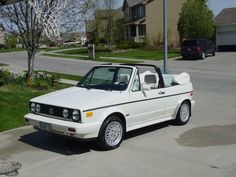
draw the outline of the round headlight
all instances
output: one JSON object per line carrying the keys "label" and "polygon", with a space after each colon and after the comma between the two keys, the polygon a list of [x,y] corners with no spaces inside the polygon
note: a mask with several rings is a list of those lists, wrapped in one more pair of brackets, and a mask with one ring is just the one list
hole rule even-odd
{"label": "round headlight", "polygon": [[36,109],[35,109],[37,113],[39,113],[41,109],[41,106],[38,104],[36,104]]}
{"label": "round headlight", "polygon": [[69,116],[69,111],[66,109],[64,109],[63,112],[63,116],[64,118],[68,118]]}
{"label": "round headlight", "polygon": [[36,111],[36,107],[35,103],[31,103],[30,108],[32,112],[35,112]]}
{"label": "round headlight", "polygon": [[80,120],[80,114],[78,110],[74,110],[72,114],[72,119],[77,122]]}

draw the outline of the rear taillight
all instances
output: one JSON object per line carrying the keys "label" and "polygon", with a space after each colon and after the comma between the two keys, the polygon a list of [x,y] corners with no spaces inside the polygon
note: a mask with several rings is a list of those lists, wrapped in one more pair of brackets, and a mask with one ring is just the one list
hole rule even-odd
{"label": "rear taillight", "polygon": [[197,52],[200,52],[201,50],[201,48],[199,46],[196,48]]}

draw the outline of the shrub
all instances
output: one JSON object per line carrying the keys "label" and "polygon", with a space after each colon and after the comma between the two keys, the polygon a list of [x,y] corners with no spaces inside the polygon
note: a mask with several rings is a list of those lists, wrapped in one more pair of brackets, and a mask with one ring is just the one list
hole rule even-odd
{"label": "shrub", "polygon": [[[50,87],[54,87],[58,85],[60,80],[59,75],[57,74],[48,73],[39,71],[40,72],[35,72],[34,74],[33,87],[40,90],[44,90],[49,88]],[[47,84],[47,88],[46,86]]]}
{"label": "shrub", "polygon": [[17,74],[11,73],[9,79],[9,83],[13,84],[17,86],[21,89],[25,88],[25,87],[27,84],[27,75],[25,73],[21,73]]}
{"label": "shrub", "polygon": [[45,72],[36,72],[34,73],[34,77],[32,80],[28,80],[27,82],[27,73],[22,73],[16,74],[8,72],[10,71],[4,70],[0,70],[0,86],[10,84],[8,83],[18,86],[18,88],[22,89],[26,88],[26,85],[29,88],[33,88],[39,90],[47,90],[51,87],[54,87],[58,85],[60,80],[59,76],[60,75],[51,73],[49,74]]}
{"label": "shrub", "polygon": [[11,75],[9,71],[7,70],[5,70],[1,69],[0,72],[0,86],[8,84],[10,75]]}
{"label": "shrub", "polygon": [[101,37],[100,36],[97,40],[96,38],[96,44],[106,44],[107,42],[105,38]]}
{"label": "shrub", "polygon": [[132,41],[124,41],[120,42],[117,46],[118,49],[126,49],[124,50],[128,49],[143,48],[145,47],[146,43],[144,42],[139,42],[139,43]]}
{"label": "shrub", "polygon": [[103,53],[101,52],[105,53],[109,53],[113,51],[112,50],[105,46],[97,46],[95,50],[96,53]]}

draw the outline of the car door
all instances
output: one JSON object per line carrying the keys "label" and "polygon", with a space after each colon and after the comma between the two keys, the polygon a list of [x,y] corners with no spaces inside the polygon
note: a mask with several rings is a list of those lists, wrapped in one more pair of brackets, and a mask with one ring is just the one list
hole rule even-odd
{"label": "car door", "polygon": [[143,88],[142,90],[139,74],[137,72],[134,80],[133,85],[130,91],[129,100],[131,103],[129,106],[129,116],[128,123],[130,126],[143,123],[157,119],[161,119],[164,115],[165,105],[165,90],[164,88],[160,89],[161,88],[151,89],[147,89]]}

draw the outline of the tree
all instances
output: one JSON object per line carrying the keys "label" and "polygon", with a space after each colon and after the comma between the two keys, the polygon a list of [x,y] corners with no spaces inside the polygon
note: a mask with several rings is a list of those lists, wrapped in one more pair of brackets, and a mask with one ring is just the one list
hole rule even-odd
{"label": "tree", "polygon": [[115,43],[119,43],[125,40],[125,35],[124,31],[125,31],[124,25],[125,23],[125,19],[123,18],[119,18],[121,19],[117,19],[115,22],[114,37],[114,41]]}
{"label": "tree", "polygon": [[[116,13],[114,7],[115,9],[115,0],[98,0],[96,3],[95,21],[98,35],[97,38],[97,39],[103,37],[104,37],[106,41],[109,48],[112,48],[112,46],[114,42],[114,35],[115,21],[114,23],[115,13]],[[105,35],[101,37],[101,33]]]}
{"label": "tree", "polygon": [[42,29],[43,30],[39,24],[33,9],[32,8],[29,4],[27,0],[22,2],[16,3],[14,4],[1,7],[0,11],[2,18],[2,23],[6,31],[9,32],[14,35],[22,41],[27,51],[28,57],[28,74],[27,72],[28,79],[32,79],[34,66],[34,60],[36,52],[39,46],[39,41],[41,37],[42,33]]}
{"label": "tree", "polygon": [[16,48],[17,40],[16,36],[11,34],[6,34],[5,40],[6,42],[6,46],[9,48]]}
{"label": "tree", "polygon": [[207,0],[187,0],[184,4],[181,11],[179,20],[178,25],[178,30],[180,34],[181,39],[185,38],[189,39],[194,38],[205,38],[212,39],[214,35],[214,22],[213,20],[214,16],[212,11],[208,8],[207,4]]}
{"label": "tree", "polygon": [[[35,56],[40,44],[40,40],[43,35],[45,24],[40,23],[34,10],[30,5],[28,1],[20,1],[20,2],[0,7],[0,11],[1,21],[0,21],[7,32],[12,34],[16,36],[19,40],[23,42],[23,44],[26,49],[28,56],[28,70],[27,74],[28,80],[32,80],[33,78],[34,64]],[[69,5],[65,8],[62,14],[64,18],[61,20],[61,24],[64,29],[69,29],[67,28],[74,29],[82,21],[87,14],[88,16],[88,11],[94,2],[93,0],[69,0],[67,4]],[[60,1],[54,0],[34,0],[38,2],[38,5],[45,14],[44,15],[48,18],[50,18],[52,14],[51,10],[47,10],[52,7],[56,7],[54,5]]]}

